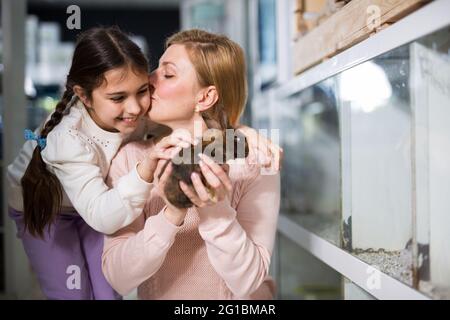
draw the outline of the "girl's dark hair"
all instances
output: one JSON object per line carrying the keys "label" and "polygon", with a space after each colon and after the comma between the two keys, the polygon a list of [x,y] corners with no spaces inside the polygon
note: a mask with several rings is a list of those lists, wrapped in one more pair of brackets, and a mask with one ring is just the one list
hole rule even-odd
{"label": "girl's dark hair", "polygon": [[[78,37],[73,56],[71,67],[66,81],[65,90],[53,113],[40,132],[40,136],[44,138],[50,133],[52,129],[60,123],[63,116],[73,103],[70,103],[74,95],[74,85],[82,87],[88,99],[92,99],[92,91],[102,85],[106,71],[126,66],[131,68],[136,72],[148,73],[148,61],[138,46],[125,34],[116,27],[99,27],[85,31]],[[34,150],[31,160],[21,180],[23,192],[24,210],[24,220],[25,228],[34,236],[43,237],[45,227],[52,223],[61,207],[63,195],[62,187],[57,177],[47,169],[46,165],[41,156],[41,150],[38,145]]]}

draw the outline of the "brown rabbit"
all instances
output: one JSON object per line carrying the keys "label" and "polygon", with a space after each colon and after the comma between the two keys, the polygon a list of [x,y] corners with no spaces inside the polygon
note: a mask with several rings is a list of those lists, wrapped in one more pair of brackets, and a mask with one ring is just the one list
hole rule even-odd
{"label": "brown rabbit", "polygon": [[179,183],[181,181],[192,187],[191,174],[194,172],[198,173],[201,178],[203,184],[207,187],[212,199],[214,199],[214,192],[207,182],[202,173],[199,164],[199,158],[198,153],[202,153],[212,158],[217,163],[224,164],[229,160],[240,158],[247,158],[249,150],[245,136],[238,131],[233,131],[233,135],[225,134],[224,130],[210,129],[203,135],[201,145],[200,143],[196,146],[192,145],[181,150],[177,156],[172,161],[172,172],[165,186],[164,191],[168,201],[176,207],[181,208],[191,208],[193,204],[180,188]]}

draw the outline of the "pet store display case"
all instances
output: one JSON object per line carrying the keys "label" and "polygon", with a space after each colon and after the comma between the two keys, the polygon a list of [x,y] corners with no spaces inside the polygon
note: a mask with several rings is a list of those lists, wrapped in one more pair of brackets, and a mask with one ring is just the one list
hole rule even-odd
{"label": "pet store display case", "polygon": [[[450,114],[450,19],[441,12],[449,7],[448,1],[435,1],[374,36],[301,74],[279,88],[275,94],[276,104],[272,104],[271,128],[281,128],[280,138],[286,157],[282,174],[282,204],[279,231],[348,279],[344,281],[344,294],[348,283],[353,282],[369,296],[380,299],[450,299],[450,199],[448,195],[450,191],[450,130],[448,125]],[[371,278],[375,271],[378,278],[376,286]]]}

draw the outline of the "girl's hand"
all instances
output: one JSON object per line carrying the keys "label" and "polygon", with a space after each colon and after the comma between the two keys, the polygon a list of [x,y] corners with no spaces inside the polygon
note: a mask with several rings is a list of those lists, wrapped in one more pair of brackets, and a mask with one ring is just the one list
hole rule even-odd
{"label": "girl's hand", "polygon": [[240,131],[244,134],[247,139],[248,144],[250,149],[255,150],[257,155],[262,153],[264,157],[263,159],[258,159],[258,163],[267,168],[273,166],[276,171],[279,171],[281,168],[284,155],[283,150],[281,147],[275,144],[269,139],[259,134],[255,129],[245,126],[239,126],[238,129]]}
{"label": "girl's hand", "polygon": [[148,157],[145,158],[142,162],[138,164],[137,170],[140,177],[149,183],[153,182],[153,178],[159,159],[167,160],[172,159],[175,155],[179,153],[182,148],[189,147],[193,141],[191,138],[186,135],[182,135],[177,132],[165,137],[158,142],[152,150]]}
{"label": "girl's hand", "polygon": [[164,192],[165,187],[166,183],[172,172],[172,164],[170,160],[159,160],[154,175],[154,182],[157,189],[158,193],[164,200],[167,206],[164,212],[165,215],[168,220],[175,225],[180,226],[183,222],[187,213],[187,209],[180,209],[172,205],[167,199]]}
{"label": "girl's hand", "polygon": [[228,176],[228,165],[224,165],[224,168],[223,168],[206,155],[200,154],[201,161],[199,163],[202,173],[209,185],[213,190],[213,194],[211,194],[201,180],[200,176],[195,172],[190,176],[193,184],[194,190],[182,181],[180,181],[180,187],[182,190],[195,206],[201,208],[212,205],[225,200],[228,200],[228,195],[232,190],[232,183]]}

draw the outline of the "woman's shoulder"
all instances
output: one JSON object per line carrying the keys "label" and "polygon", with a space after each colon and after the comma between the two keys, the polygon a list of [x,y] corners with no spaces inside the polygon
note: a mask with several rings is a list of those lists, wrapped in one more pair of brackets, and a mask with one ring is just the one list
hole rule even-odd
{"label": "woman's shoulder", "polygon": [[148,139],[150,140],[146,140],[136,141],[130,142],[124,145],[120,148],[116,157],[125,156],[129,162],[136,162],[141,160],[153,149],[154,143],[152,139]]}

